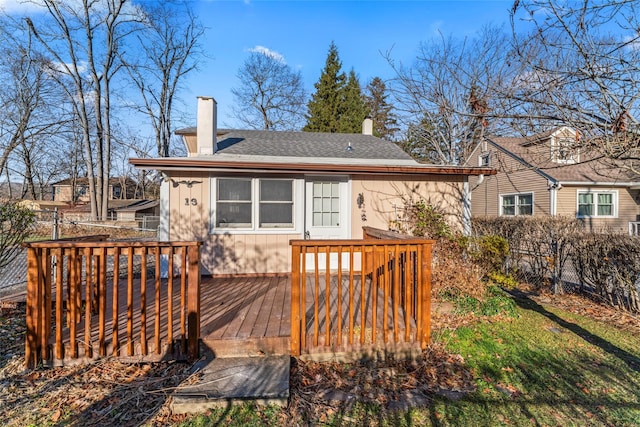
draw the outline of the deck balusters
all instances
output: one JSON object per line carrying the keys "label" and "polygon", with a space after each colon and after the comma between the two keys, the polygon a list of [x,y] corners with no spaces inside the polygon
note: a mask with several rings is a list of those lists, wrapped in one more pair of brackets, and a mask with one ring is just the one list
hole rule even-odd
{"label": "deck balusters", "polygon": [[[296,356],[303,352],[344,350],[352,346],[415,344],[425,349],[430,338],[430,311],[431,249],[432,241],[368,229],[363,240],[292,240],[291,309],[291,353]],[[324,339],[318,339],[321,333]]]}
{"label": "deck balusters", "polygon": [[[103,357],[109,354],[118,356],[123,343],[119,331],[126,331],[126,355],[134,357],[161,356],[165,350],[176,350],[190,358],[197,358],[200,326],[200,242],[107,242],[104,235],[86,238],[30,243],[26,244],[28,261],[27,286],[27,328],[25,348],[25,358],[28,367],[35,367],[40,361],[60,364],[69,359]],[[173,320],[180,317],[181,345],[174,346]],[[167,278],[162,278],[161,261],[164,253],[168,256]],[[180,293],[174,296],[174,276],[179,267]],[[155,268],[147,270],[148,257],[155,262]],[[147,329],[147,322],[153,322],[154,328]],[[174,259],[174,254],[180,254],[180,259]]]}

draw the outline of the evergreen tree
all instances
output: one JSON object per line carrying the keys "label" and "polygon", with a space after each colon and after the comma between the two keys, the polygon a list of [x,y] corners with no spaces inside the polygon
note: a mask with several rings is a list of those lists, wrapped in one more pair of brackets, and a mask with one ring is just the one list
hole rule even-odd
{"label": "evergreen tree", "polygon": [[378,77],[374,77],[367,86],[365,100],[369,115],[373,121],[373,132],[375,136],[388,140],[393,140],[396,133],[399,129],[396,116],[392,111],[393,107],[387,101],[386,85],[383,80]]}
{"label": "evergreen tree", "polygon": [[339,131],[340,107],[342,102],[343,92],[346,82],[346,75],[341,71],[342,65],[338,53],[337,46],[332,42],[330,46],[324,68],[321,73],[320,79],[314,85],[316,91],[312,96],[308,104],[307,124],[303,128],[304,131],[313,132],[330,132],[334,133]]}
{"label": "evergreen tree", "polygon": [[362,123],[367,115],[367,109],[358,78],[353,68],[349,73],[346,85],[342,91],[341,104],[339,110],[339,133],[360,133],[362,130]]}

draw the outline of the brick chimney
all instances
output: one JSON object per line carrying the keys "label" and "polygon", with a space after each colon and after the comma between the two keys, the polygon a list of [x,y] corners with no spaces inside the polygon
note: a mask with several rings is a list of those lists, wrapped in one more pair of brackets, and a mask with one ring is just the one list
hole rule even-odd
{"label": "brick chimney", "polygon": [[198,96],[197,113],[197,128],[196,132],[197,136],[197,155],[210,155],[216,153],[217,119],[217,103],[213,97]]}

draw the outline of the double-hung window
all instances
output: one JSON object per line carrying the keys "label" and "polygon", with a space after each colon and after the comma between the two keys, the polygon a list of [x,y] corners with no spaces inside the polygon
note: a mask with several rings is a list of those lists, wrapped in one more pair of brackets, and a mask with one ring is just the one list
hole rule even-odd
{"label": "double-hung window", "polygon": [[612,191],[595,192],[585,191],[578,191],[578,197],[577,217],[612,217],[616,216],[616,193]]}
{"label": "double-hung window", "polygon": [[294,229],[294,179],[258,178],[215,178],[215,194],[214,223],[216,229],[231,229],[254,230],[283,228]]}
{"label": "double-hung window", "polygon": [[258,213],[259,228],[293,228],[293,180],[287,179],[259,179],[259,215]]}
{"label": "double-hung window", "polygon": [[524,193],[520,194],[503,195],[500,197],[501,201],[501,215],[506,216],[531,215],[533,214],[533,193]]}

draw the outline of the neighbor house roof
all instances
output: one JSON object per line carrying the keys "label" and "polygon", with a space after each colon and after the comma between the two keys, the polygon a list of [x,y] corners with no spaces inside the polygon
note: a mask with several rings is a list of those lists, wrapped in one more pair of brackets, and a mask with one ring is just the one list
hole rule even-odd
{"label": "neighbor house roof", "polygon": [[[70,186],[74,184],[72,178],[68,178],[51,184],[53,186]],[[77,177],[76,180],[76,185],[89,185],[89,178],[85,177]],[[109,185],[117,185],[122,183],[122,178],[113,177],[109,179]],[[125,181],[127,185],[135,185],[135,181],[127,177]]]}
{"label": "neighbor house roof", "polygon": [[116,211],[121,212],[137,212],[143,210],[154,208],[159,205],[159,200],[137,200],[123,207],[115,208]]}
{"label": "neighbor house roof", "polygon": [[[214,154],[175,158],[130,159],[131,163],[138,167],[164,170],[179,169],[216,169],[251,172],[268,170],[282,172],[362,173],[383,174],[431,173],[438,174],[494,174],[495,170],[488,168],[476,168],[419,164],[395,144],[370,135],[356,134],[321,133],[285,131],[237,130],[224,130],[218,129],[217,152]],[[175,133],[185,136],[195,136],[197,128],[186,128]]]}
{"label": "neighbor house roof", "polygon": [[580,161],[575,163],[560,163],[551,161],[551,149],[548,138],[553,133],[545,131],[544,138],[540,135],[536,139],[537,143],[532,144],[532,138],[504,137],[487,137],[487,141],[502,151],[515,157],[525,165],[534,169],[552,181],[566,183],[587,184],[634,185],[640,182],[640,176],[634,173],[627,168],[610,160],[605,161],[601,158],[590,156],[588,152],[580,151]]}

